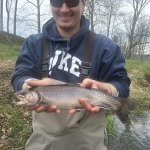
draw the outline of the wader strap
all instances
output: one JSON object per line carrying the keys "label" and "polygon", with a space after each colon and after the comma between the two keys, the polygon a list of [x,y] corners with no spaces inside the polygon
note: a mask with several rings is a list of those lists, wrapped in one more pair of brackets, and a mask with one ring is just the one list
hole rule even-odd
{"label": "wader strap", "polygon": [[42,78],[47,77],[48,77],[49,65],[50,51],[50,41],[48,39],[44,39],[42,55],[42,62],[41,63],[42,67],[41,65],[42,69]]}
{"label": "wader strap", "polygon": [[88,35],[85,48],[84,51],[83,61],[81,63],[80,69],[81,71],[79,79],[79,82],[82,82],[85,78],[89,77],[89,75],[91,68],[91,61],[93,50],[94,43],[96,35],[94,32],[90,31],[89,30]]}

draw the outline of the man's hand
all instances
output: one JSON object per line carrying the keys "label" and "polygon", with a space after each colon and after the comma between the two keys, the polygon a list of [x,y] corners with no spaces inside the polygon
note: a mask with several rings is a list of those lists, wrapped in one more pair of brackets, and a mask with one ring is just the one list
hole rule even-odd
{"label": "man's hand", "polygon": [[[49,78],[44,78],[46,79],[38,80],[28,80],[24,83],[23,87],[32,88],[30,87],[44,86],[54,84],[54,82],[53,84],[54,80],[52,80]],[[45,106],[37,104],[37,105],[27,108],[31,111],[34,110],[38,112],[54,112],[59,113],[60,111],[55,105],[49,106]]]}
{"label": "man's hand", "polygon": [[[81,87],[90,88],[100,89],[104,90],[110,94],[110,95],[114,95],[114,97],[117,93],[117,92],[116,88],[112,85],[108,83],[101,82],[87,78],[86,79],[85,78],[81,84]],[[97,106],[93,106],[89,104],[86,100],[87,99],[80,99],[80,102],[86,110],[93,112],[99,112],[100,110],[101,109]],[[77,111],[75,109],[71,109],[69,112],[69,113],[73,114]]]}
{"label": "man's hand", "polygon": [[[93,88],[98,89],[97,81],[87,78],[86,79],[85,78],[81,84],[81,87],[89,88]],[[99,112],[100,110],[100,108],[98,106],[94,107],[88,103],[86,99],[82,98],[84,99],[80,99],[80,103],[83,105],[84,109],[85,109],[91,112]],[[71,114],[73,114],[77,111],[75,109],[71,109],[69,112]]]}

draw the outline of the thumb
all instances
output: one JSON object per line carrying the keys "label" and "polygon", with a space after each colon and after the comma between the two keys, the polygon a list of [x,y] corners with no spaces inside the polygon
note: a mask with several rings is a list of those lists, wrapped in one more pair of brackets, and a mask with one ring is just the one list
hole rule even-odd
{"label": "thumb", "polygon": [[91,88],[98,89],[97,85],[94,83],[93,83],[91,87]]}
{"label": "thumb", "polygon": [[93,80],[88,78],[84,79],[81,85],[83,86],[81,87],[85,87],[90,88],[93,86]]}
{"label": "thumb", "polygon": [[42,85],[41,84],[41,80],[28,80],[24,82],[29,86],[34,87]]}

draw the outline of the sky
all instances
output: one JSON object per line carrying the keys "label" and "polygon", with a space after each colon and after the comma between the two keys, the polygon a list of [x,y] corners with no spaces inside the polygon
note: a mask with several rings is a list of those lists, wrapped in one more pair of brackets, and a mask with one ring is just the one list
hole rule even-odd
{"label": "sky", "polygon": [[[25,37],[29,36],[31,34],[37,33],[37,30],[36,32],[35,27],[32,27],[32,30],[31,27],[32,26],[37,26],[37,23],[35,22],[37,17],[36,16],[36,11],[37,9],[31,4],[27,3],[27,1],[25,0],[18,0],[18,10],[17,15],[18,13],[18,19],[21,20],[17,22],[17,35],[19,35]],[[51,14],[49,0],[44,0],[43,4],[42,2],[41,12],[42,16],[41,18],[42,24],[41,22],[42,26],[47,20],[51,18]],[[4,29],[6,32],[7,28],[6,30],[7,15],[5,7],[5,1],[7,0],[4,0]],[[10,32],[13,32],[13,20],[12,22],[14,11],[13,13],[13,8],[10,15],[11,19],[10,20]],[[36,4],[36,0],[29,0],[31,1]],[[11,7],[14,8],[14,5]],[[26,18],[26,23],[25,21]]]}

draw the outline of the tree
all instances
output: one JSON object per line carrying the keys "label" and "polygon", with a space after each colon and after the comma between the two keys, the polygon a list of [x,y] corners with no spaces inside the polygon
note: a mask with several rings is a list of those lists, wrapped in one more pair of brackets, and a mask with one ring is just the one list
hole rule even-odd
{"label": "tree", "polygon": [[0,0],[0,32],[4,31],[3,30],[3,0]]}
{"label": "tree", "polygon": [[114,28],[118,23],[117,19],[119,18],[121,5],[123,2],[124,1],[116,0],[87,0],[85,14],[87,18],[88,18],[90,22],[91,30],[94,31],[94,30],[100,33],[101,32],[103,32],[104,35],[106,32],[106,36],[108,37],[112,37],[113,32]]}
{"label": "tree", "polygon": [[131,23],[130,30],[128,35],[129,41],[129,48],[127,54],[127,59],[130,59],[132,55],[132,50],[135,46],[134,37],[135,39],[135,32],[137,25],[138,22],[140,18],[140,16],[142,13],[147,4],[150,2],[150,0],[132,0],[132,3],[131,0],[127,1],[131,4],[132,4],[133,11],[133,15]]}
{"label": "tree", "polygon": [[38,28],[38,33],[42,32],[41,31],[41,15],[40,10],[41,6],[44,1],[45,0],[42,0],[40,3],[40,0],[36,0],[37,5],[36,3],[35,5],[32,1],[28,0],[26,1],[28,2],[34,6],[37,10],[37,22],[36,20]]}
{"label": "tree", "polygon": [[94,31],[94,12],[95,4],[95,0],[88,0],[86,4],[87,7],[86,12],[86,16],[89,18],[91,26],[91,31]]}
{"label": "tree", "polygon": [[134,56],[138,56],[138,59],[141,59],[144,53],[144,50],[146,46],[148,37],[150,37],[150,29],[149,25],[150,21],[145,17],[143,18],[138,22],[134,37],[134,39],[133,43],[135,44],[132,46],[136,48],[134,49],[133,47],[132,52],[131,58],[134,58]]}
{"label": "tree", "polygon": [[7,19],[7,31],[9,34],[9,27],[10,17],[10,13],[12,5],[12,0],[6,0],[6,5]]}
{"label": "tree", "polygon": [[115,25],[116,22],[117,24],[116,18],[119,17],[120,13],[119,11],[121,7],[121,3],[124,1],[118,0],[101,0],[102,6],[102,14],[101,14],[103,18],[103,24],[105,25],[106,29],[106,36],[109,37],[111,36],[109,35],[114,36],[110,34],[111,30],[112,29],[113,29]]}
{"label": "tree", "polygon": [[15,4],[14,17],[14,35],[16,35],[16,26],[17,18],[16,20],[17,16],[17,12],[18,0],[15,0]]}

